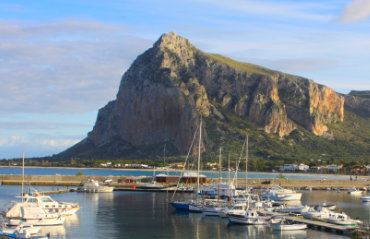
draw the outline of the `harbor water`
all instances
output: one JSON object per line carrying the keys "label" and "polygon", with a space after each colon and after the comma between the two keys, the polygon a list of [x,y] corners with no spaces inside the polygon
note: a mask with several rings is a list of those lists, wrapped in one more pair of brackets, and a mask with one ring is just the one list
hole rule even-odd
{"label": "harbor water", "polygon": [[[137,169],[133,170],[121,169],[93,169],[81,168],[83,169],[75,168],[38,168],[34,167],[30,168],[26,167],[24,171],[25,175],[75,175],[82,171],[83,175],[92,176],[121,176],[125,177],[148,176],[153,176],[153,170],[143,170]],[[351,176],[335,175],[307,174],[284,173],[285,178],[290,179],[298,179],[321,180],[350,180]],[[280,173],[254,172],[248,172],[248,178],[253,179],[263,178],[264,179],[277,179]],[[21,167],[0,167],[0,174],[6,174],[21,175],[22,171]],[[219,176],[218,171],[203,171],[200,173],[205,175],[209,178],[218,178]],[[156,174],[165,173],[171,175],[180,175],[182,171],[166,171],[156,170]],[[238,178],[245,178],[245,172],[238,172]],[[225,172],[222,172],[222,177],[225,178],[229,177],[229,173]],[[359,180],[366,180],[370,177],[362,177],[364,178],[359,178]],[[230,172],[230,177],[233,178],[234,176],[234,172]]]}
{"label": "harbor water", "polygon": [[[328,232],[309,229],[304,231],[280,232],[273,231],[267,226],[241,226],[229,225],[228,220],[215,217],[206,217],[201,214],[185,213],[176,212],[169,204],[173,193],[159,192],[128,192],[118,191],[111,193],[79,193],[75,192],[51,195],[56,201],[77,202],[83,207],[75,215],[67,217],[64,226],[43,227],[43,232],[50,232],[52,238],[77,238],[81,239],[106,238],[195,238],[199,239],[212,238],[224,239],[247,238],[263,239],[268,238],[337,238],[349,238],[345,235],[338,235]],[[302,203],[311,205],[323,202],[337,204],[337,211],[343,211],[352,217],[368,221],[370,216],[370,203],[363,203],[358,197],[352,196],[344,192],[326,191],[303,191]],[[21,194],[21,186],[2,185],[0,189],[0,207],[4,208],[12,200],[21,201],[16,196]],[[59,190],[63,187],[36,187],[40,191]],[[192,194],[176,194],[174,198],[190,198]],[[28,188],[26,185],[26,193]]]}

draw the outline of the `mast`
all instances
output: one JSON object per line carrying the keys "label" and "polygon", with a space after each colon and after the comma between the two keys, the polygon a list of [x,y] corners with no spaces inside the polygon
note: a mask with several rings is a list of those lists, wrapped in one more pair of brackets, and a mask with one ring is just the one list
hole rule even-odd
{"label": "mast", "polygon": [[245,176],[245,188],[246,192],[248,191],[247,186],[247,177],[248,161],[248,136],[247,134],[246,143],[246,161]]}
{"label": "mast", "polygon": [[219,153],[219,176],[218,191],[218,200],[220,199],[221,185],[222,180],[221,169],[222,157],[221,155],[222,149],[220,146]]}
{"label": "mast", "polygon": [[22,187],[21,192],[22,204],[24,201],[24,197],[23,199],[24,191],[24,150],[22,153]]}
{"label": "mast", "polygon": [[[163,167],[165,167],[165,160],[166,154],[165,156],[166,150],[166,142],[164,145],[164,155],[163,160],[164,164],[163,162]],[[166,167],[167,174],[168,176],[168,171]]]}
{"label": "mast", "polygon": [[197,174],[197,198],[199,193],[200,189],[200,178],[199,180],[200,174],[200,163],[201,147],[201,140],[202,124],[202,117],[201,115],[200,124],[199,131],[199,135],[198,152],[198,157]]}

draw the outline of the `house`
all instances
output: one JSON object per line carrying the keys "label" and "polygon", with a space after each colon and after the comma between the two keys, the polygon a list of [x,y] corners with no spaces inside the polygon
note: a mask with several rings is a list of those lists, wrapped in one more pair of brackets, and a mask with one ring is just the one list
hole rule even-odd
{"label": "house", "polygon": [[330,165],[326,166],[329,172],[337,172],[344,167],[343,166],[342,164],[339,165]]}
{"label": "house", "polygon": [[285,164],[279,167],[279,171],[284,172],[292,172],[297,170],[298,168],[299,167],[295,164]]}

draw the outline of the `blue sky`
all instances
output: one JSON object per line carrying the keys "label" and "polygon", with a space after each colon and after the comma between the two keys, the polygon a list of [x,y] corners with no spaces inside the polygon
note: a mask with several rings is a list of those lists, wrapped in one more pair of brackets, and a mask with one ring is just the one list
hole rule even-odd
{"label": "blue sky", "polygon": [[370,0],[283,0],[190,0],[186,1],[160,0],[153,1],[147,0],[55,0],[51,1],[29,0],[1,0],[0,5],[0,158],[20,158],[24,149],[26,157],[46,156],[58,153],[83,139],[92,129],[96,119],[98,109],[116,97],[121,77],[135,58],[154,43],[161,34],[173,31],[187,38],[196,46],[204,51],[226,55],[237,60],[261,65],[277,70],[306,77],[342,93],[347,93],[351,90],[370,90]]}

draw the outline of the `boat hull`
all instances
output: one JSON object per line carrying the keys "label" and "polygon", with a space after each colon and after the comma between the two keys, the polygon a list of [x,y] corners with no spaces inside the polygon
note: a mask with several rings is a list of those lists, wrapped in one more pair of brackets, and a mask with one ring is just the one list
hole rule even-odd
{"label": "boat hull", "polygon": [[176,210],[183,211],[189,211],[189,204],[185,203],[180,203],[174,202],[169,204],[171,204],[171,206],[173,206]]}

